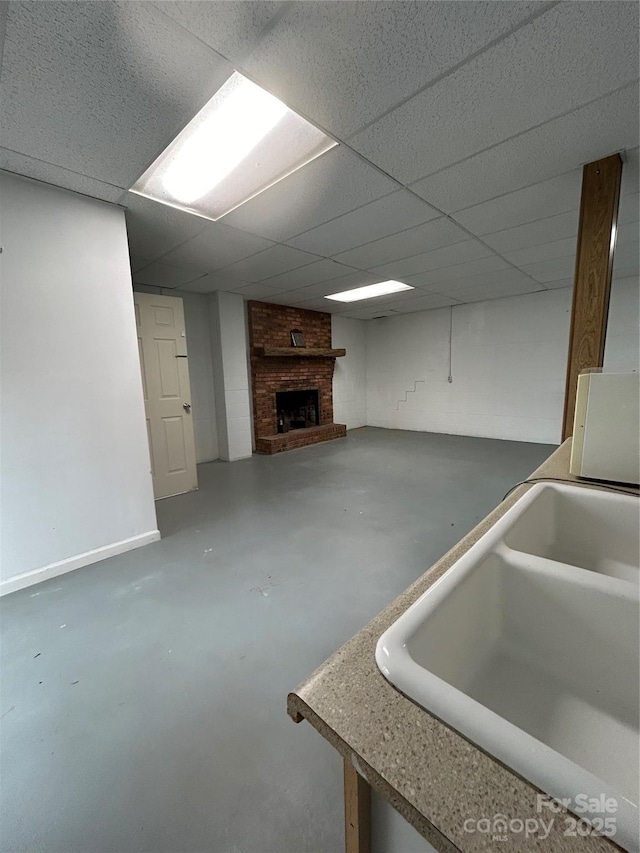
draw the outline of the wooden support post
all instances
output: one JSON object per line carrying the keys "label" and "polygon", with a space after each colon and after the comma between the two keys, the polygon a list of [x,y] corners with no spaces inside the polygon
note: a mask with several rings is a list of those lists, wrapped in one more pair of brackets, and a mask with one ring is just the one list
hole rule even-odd
{"label": "wooden support post", "polygon": [[562,440],[573,434],[574,413],[578,374],[585,369],[601,367],[603,362],[616,231],[622,163],[619,153],[583,166],[583,174],[569,347],[566,380]]}
{"label": "wooden support post", "polygon": [[357,772],[349,762],[344,760],[344,797],[345,819],[345,853],[371,853],[371,808],[370,785]]}

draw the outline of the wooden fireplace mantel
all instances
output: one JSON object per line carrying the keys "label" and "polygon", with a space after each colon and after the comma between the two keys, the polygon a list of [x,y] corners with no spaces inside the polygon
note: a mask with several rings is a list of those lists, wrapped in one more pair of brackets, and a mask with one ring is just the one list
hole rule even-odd
{"label": "wooden fireplace mantel", "polygon": [[342,348],[333,349],[329,348],[283,347],[261,346],[254,346],[253,351],[254,355],[264,357],[291,357],[314,358],[332,358],[341,357],[346,355],[346,349]]}

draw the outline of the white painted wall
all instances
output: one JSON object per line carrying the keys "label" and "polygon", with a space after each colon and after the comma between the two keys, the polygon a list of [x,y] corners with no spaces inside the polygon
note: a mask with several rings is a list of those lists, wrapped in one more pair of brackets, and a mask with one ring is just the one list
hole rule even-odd
{"label": "white painted wall", "polygon": [[243,297],[239,294],[216,292],[209,295],[211,346],[213,361],[215,402],[219,453],[221,460],[234,461],[252,456],[252,440],[246,330],[246,311]]}
{"label": "white painted wall", "polygon": [[605,372],[640,372],[640,281],[637,276],[618,279],[614,278],[612,282],[610,304],[605,347],[604,368]]}
{"label": "white painted wall", "polygon": [[392,428],[478,436],[544,443],[558,443],[560,439],[571,300],[570,289],[565,288],[527,295],[457,306],[453,310],[452,359],[452,384],[447,381],[449,370],[449,308],[369,321],[366,326],[367,354],[367,418],[370,425]]}
{"label": "white painted wall", "polygon": [[144,285],[134,285],[134,290],[142,292],[150,292],[182,298],[184,307],[192,408],[196,458],[198,464],[219,458],[215,405],[209,305],[208,295]]}
{"label": "white painted wall", "polygon": [[[146,432],[124,211],[113,206],[53,187],[0,173],[2,247],[0,258],[2,281],[1,390],[2,394],[0,574],[5,592],[158,538]],[[24,573],[37,573],[18,580]]]}
{"label": "white painted wall", "polygon": [[333,398],[334,422],[346,424],[348,430],[364,426],[367,422],[366,403],[366,334],[364,321],[332,315],[332,347],[337,348],[346,348],[347,356],[336,359],[333,380]]}

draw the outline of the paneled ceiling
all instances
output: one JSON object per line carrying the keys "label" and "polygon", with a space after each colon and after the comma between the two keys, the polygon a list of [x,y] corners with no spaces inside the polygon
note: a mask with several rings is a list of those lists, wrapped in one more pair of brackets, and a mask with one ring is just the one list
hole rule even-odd
{"label": "paneled ceiling", "polygon": [[[0,168],[126,206],[134,282],[202,293],[218,290],[365,319],[569,286],[573,274],[582,164],[617,151],[625,152],[615,269],[617,276],[638,274],[638,4],[634,2],[464,2],[394,1],[334,2],[214,2],[58,2],[0,2],[0,36],[5,33],[0,82]],[[235,69],[240,70],[339,141],[340,145],[215,223],[130,194],[128,188]],[[358,304],[327,302],[325,295],[390,278],[412,284],[416,289]]]}

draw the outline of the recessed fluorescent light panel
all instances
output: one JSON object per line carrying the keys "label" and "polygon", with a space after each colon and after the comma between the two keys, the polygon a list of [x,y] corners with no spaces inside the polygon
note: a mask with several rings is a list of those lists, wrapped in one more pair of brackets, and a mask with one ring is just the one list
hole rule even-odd
{"label": "recessed fluorescent light panel", "polygon": [[383,282],[362,287],[326,296],[325,298],[343,302],[352,302],[394,293],[407,290],[414,289],[412,286],[393,280]]}
{"label": "recessed fluorescent light panel", "polygon": [[280,101],[235,71],[228,80],[132,187],[132,192],[215,221],[338,144],[287,107]]}

